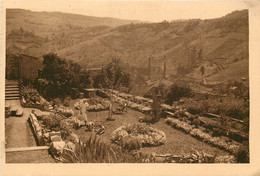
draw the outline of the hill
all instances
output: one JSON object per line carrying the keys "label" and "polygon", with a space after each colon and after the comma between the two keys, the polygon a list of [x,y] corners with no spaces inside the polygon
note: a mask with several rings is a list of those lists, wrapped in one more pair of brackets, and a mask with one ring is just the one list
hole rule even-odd
{"label": "hill", "polygon": [[109,58],[116,57],[131,65],[138,67],[148,67],[148,58],[151,57],[153,66],[158,65],[162,68],[163,66],[162,62],[167,60],[167,74],[174,74],[178,65],[185,66],[188,64],[189,53],[193,46],[197,52],[201,49],[203,54],[203,60],[208,60],[220,64],[226,63],[227,58],[231,63],[235,60],[248,59],[248,10],[234,12],[222,18],[210,20],[192,20],[156,23],[138,24],[133,24],[121,26],[115,28],[106,33],[93,38],[90,40],[84,41],[73,46],[56,51],[63,56],[78,61],[82,64],[87,64],[90,62],[97,64],[98,63],[107,61]]}
{"label": "hill", "polygon": [[136,23],[140,21],[125,20],[113,18],[103,17],[95,17],[80,15],[66,13],[56,12],[36,12],[28,10],[18,9],[6,9],[6,24],[7,46],[7,50],[13,54],[17,54],[22,53],[36,56],[41,57],[43,53],[50,52],[55,52],[63,48],[71,46],[99,35],[107,32],[111,29],[118,26],[132,23]]}
{"label": "hill", "polygon": [[[238,11],[233,12],[223,17],[214,19],[206,20],[195,19],[187,20],[164,21],[160,23],[137,23],[137,21],[131,21],[108,18],[89,17],[80,15],[67,14],[56,12],[33,12],[25,10],[9,9],[7,12],[7,50],[10,52],[26,52],[26,54],[41,55],[50,51],[57,52],[59,56],[75,61],[83,66],[92,67],[106,63],[112,58],[120,58],[127,66],[137,68],[147,75],[148,58],[151,57],[151,64],[155,75],[161,74],[163,67],[163,62],[167,61],[167,76],[175,75],[180,67],[186,68],[189,72],[188,76],[200,80],[202,79],[198,69],[206,62],[214,63],[221,70],[204,67],[210,76],[207,79],[213,76],[212,81],[218,78],[218,74],[227,72],[232,77],[232,71],[225,71],[227,62],[232,69],[234,64],[238,64],[241,70],[239,76],[248,76],[248,64],[240,64],[241,63],[248,63],[249,58],[248,49],[248,36],[249,32],[248,17],[248,10]],[[195,51],[192,63],[189,63],[192,51]],[[201,60],[197,61],[199,51],[201,54]],[[33,34],[29,37],[21,33],[30,33]]]}

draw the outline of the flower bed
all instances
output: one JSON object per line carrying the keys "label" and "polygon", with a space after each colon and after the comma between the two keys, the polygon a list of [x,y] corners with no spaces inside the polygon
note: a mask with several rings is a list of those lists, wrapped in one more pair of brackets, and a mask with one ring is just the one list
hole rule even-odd
{"label": "flower bed", "polygon": [[36,139],[36,143],[39,145],[43,145],[43,140],[42,142],[43,137],[42,128],[39,123],[34,113],[33,112],[33,111],[29,114],[28,121],[31,124],[32,130]]}
{"label": "flower bed", "polygon": [[130,124],[122,126],[117,129],[112,133],[112,137],[111,140],[115,143],[120,145],[130,150],[132,149],[136,149],[143,146],[156,146],[164,144],[166,140],[166,136],[165,136],[164,132],[140,123],[133,123],[135,124]]}
{"label": "flower bed", "polygon": [[60,106],[56,108],[56,112],[63,114],[65,117],[70,117],[74,115],[74,114],[73,110],[67,107],[61,106]]}
{"label": "flower bed", "polygon": [[181,121],[177,119],[167,118],[165,122],[175,128],[182,130],[191,135],[201,140],[217,147],[221,149],[223,149],[232,153],[232,154],[236,154],[239,149],[242,145],[239,143],[234,141],[228,140],[224,140],[223,138],[217,137],[213,137],[209,134],[204,132],[201,130],[190,125],[185,122]]}
{"label": "flower bed", "polygon": [[28,86],[24,86],[22,89],[21,94],[21,105],[24,107],[37,108],[43,110],[52,110],[53,108],[48,101],[46,101],[43,97],[38,94],[37,90]]}
{"label": "flower bed", "polygon": [[82,99],[79,101],[75,103],[74,108],[78,110],[79,110],[82,103],[86,104],[87,110],[90,111],[99,111],[108,110],[110,106],[110,102],[101,98],[97,98],[93,99]]}

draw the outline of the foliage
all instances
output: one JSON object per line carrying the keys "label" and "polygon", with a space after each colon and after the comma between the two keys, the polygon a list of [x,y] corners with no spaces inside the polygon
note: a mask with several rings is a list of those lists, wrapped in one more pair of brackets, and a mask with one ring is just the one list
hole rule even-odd
{"label": "foliage", "polygon": [[[215,92],[219,93],[220,94],[234,95],[235,96],[238,98],[243,98],[245,100],[249,100],[249,89],[248,85],[245,84],[247,83],[240,81],[229,81],[213,88]],[[232,88],[235,88],[233,91]]]}
{"label": "foliage", "polygon": [[115,89],[128,88],[130,84],[130,75],[122,70],[122,69],[120,65],[120,60],[116,59],[114,59],[104,67],[103,72],[98,75],[94,78],[94,81],[93,86],[97,88],[106,88]]}
{"label": "foliage", "polygon": [[193,30],[196,26],[198,26],[200,21],[196,19],[192,20],[189,20],[185,26],[183,30],[185,31],[183,32],[189,32]]}
{"label": "foliage", "polygon": [[90,85],[90,81],[89,76],[85,71],[81,70],[81,66],[76,63],[70,62],[72,61],[67,61],[57,56],[57,54],[51,53],[48,54],[43,56],[44,60],[43,61],[44,66],[42,75],[43,79],[41,82],[41,86],[43,86],[43,92],[42,92],[45,97],[50,98],[63,97],[67,95],[72,95],[73,97],[73,92],[75,92],[75,88],[79,89],[80,91]]}
{"label": "foliage", "polygon": [[246,102],[240,99],[239,99],[228,97],[229,98],[224,98],[218,99],[214,98],[210,98],[207,100],[202,100],[196,101],[192,99],[189,99],[185,101],[185,107],[190,113],[195,114],[212,113],[221,115],[220,114],[232,117],[238,119],[243,119],[249,117],[249,106],[248,108]]}
{"label": "foliage", "polygon": [[23,86],[22,89],[21,93],[23,97],[21,101],[21,102],[24,107],[28,107],[39,108],[43,110],[49,110],[47,109],[49,106],[49,102],[46,101],[43,97],[39,95],[38,91],[30,85],[31,86]]}
{"label": "foliage", "polygon": [[151,127],[141,123],[136,123],[132,124],[124,125],[115,130],[112,134],[112,141],[123,147],[124,149],[131,150],[138,149],[143,146],[156,146],[160,145],[164,143],[166,139],[164,132]]}
{"label": "foliage", "polygon": [[63,121],[66,117],[60,114],[56,113],[57,114],[51,114],[48,116],[44,116],[43,120],[43,124],[45,125],[47,129],[54,131],[60,131],[61,127],[61,126],[62,119]]}
{"label": "foliage", "polygon": [[169,91],[169,92],[166,97],[166,101],[165,102],[170,105],[172,105],[173,102],[176,101],[180,100],[180,98],[185,97],[191,97],[193,94],[193,92],[189,86],[184,84],[178,83],[174,83],[171,87]]}
{"label": "foliage", "polygon": [[239,149],[235,155],[238,163],[249,163],[249,149],[248,145],[249,147],[248,143],[244,143]]}
{"label": "foliage", "polygon": [[173,127],[184,131],[192,136],[204,141],[215,146],[221,148],[219,149],[224,149],[234,154],[236,154],[239,149],[241,146],[241,144],[237,142],[223,139],[219,137],[213,137],[213,136],[209,134],[204,132],[201,130],[190,125],[185,122],[179,121],[181,120],[171,118],[167,118],[165,122]]}
{"label": "foliage", "polygon": [[135,163],[139,162],[138,163],[142,162],[142,158],[141,156],[137,157],[132,156],[130,153],[122,149],[121,147],[115,146],[110,145],[102,141],[96,136],[90,136],[90,138],[85,142],[80,142],[76,144],[75,151],[70,151],[65,149],[62,155],[63,159],[65,163]]}
{"label": "foliage", "polygon": [[161,97],[162,101],[163,99],[164,101],[167,96],[169,90],[167,89],[169,89],[168,86],[163,83],[161,83],[157,86],[152,88],[147,92],[145,93],[144,97],[147,98],[153,98],[153,93],[156,92],[160,92]]}

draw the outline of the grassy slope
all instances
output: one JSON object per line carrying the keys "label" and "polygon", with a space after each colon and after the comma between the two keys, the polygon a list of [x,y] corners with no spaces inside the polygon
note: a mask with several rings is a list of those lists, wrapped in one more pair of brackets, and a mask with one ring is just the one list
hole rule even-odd
{"label": "grassy slope", "polygon": [[116,57],[121,58],[124,62],[128,62],[132,65],[144,67],[147,65],[147,58],[152,57],[153,64],[158,64],[162,67],[162,61],[167,59],[169,74],[174,71],[179,64],[183,65],[187,64],[188,53],[185,48],[189,48],[195,46],[197,50],[202,48],[204,57],[204,59],[212,60],[219,62],[216,58],[223,57],[234,59],[236,58],[248,59],[248,30],[247,11],[241,11],[219,19],[195,22],[194,25],[192,21],[190,22],[178,23],[174,22],[169,24],[165,23],[149,24],[140,24],[120,26],[112,30],[108,33],[102,36],[99,36],[91,40],[85,41],[73,46],[58,51],[59,54],[65,57],[75,60],[84,56],[85,60],[82,64],[87,63],[87,60],[97,60],[97,62],[102,62],[107,60],[112,57]]}
{"label": "grassy slope", "polygon": [[[137,21],[124,20],[112,18],[102,18],[71,14],[55,12],[35,12],[27,10],[17,9],[7,9],[6,14],[7,48],[8,53],[17,54],[23,53],[39,57],[49,52],[54,52],[63,48],[72,46],[83,41],[85,41],[108,31],[112,28],[122,25],[139,22]],[[25,33],[30,33],[30,35],[25,35]],[[22,33],[20,29],[22,29]]]}
{"label": "grassy slope", "polygon": [[7,23],[7,33],[14,29],[19,29],[22,27],[24,30],[31,31],[38,35],[48,36],[50,34],[58,32],[61,32],[73,29],[80,29],[92,27],[97,26],[104,26],[115,27],[131,23],[135,23],[139,21],[124,20],[113,18],[109,18],[95,17],[80,15],[72,14],[57,12],[34,12],[29,10],[17,9],[7,9],[6,13]]}

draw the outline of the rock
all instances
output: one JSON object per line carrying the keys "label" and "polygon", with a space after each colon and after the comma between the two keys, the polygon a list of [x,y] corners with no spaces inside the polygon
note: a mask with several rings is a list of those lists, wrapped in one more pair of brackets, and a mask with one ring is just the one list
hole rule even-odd
{"label": "rock", "polygon": [[38,101],[35,102],[36,105],[40,105],[41,103]]}
{"label": "rock", "polygon": [[18,109],[18,107],[14,105],[11,105],[10,107],[10,111],[12,116],[15,116]]}
{"label": "rock", "polygon": [[[50,132],[49,133],[49,137],[55,136],[56,135],[60,137],[61,137],[61,132],[58,132],[52,131]],[[51,138],[50,137],[50,139],[51,139]]]}
{"label": "rock", "polygon": [[22,105],[26,104],[26,101],[23,95],[22,98],[21,103]]}
{"label": "rock", "polygon": [[53,142],[57,142],[62,141],[61,137],[56,135],[50,137],[52,143]]}
{"label": "rock", "polygon": [[10,110],[10,106],[9,102],[5,102],[5,110]]}
{"label": "rock", "polygon": [[37,120],[36,116],[32,113],[30,113],[31,119],[33,122],[37,121]]}
{"label": "rock", "polygon": [[50,137],[49,133],[44,133],[44,138],[49,139]]}
{"label": "rock", "polygon": [[65,142],[63,141],[60,141],[56,142],[52,142],[50,146],[50,150],[53,155],[56,156],[60,156],[62,154],[64,146],[65,146]]}
{"label": "rock", "polygon": [[23,114],[23,109],[22,108],[18,108],[18,110],[16,112],[16,116],[22,116]]}

